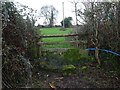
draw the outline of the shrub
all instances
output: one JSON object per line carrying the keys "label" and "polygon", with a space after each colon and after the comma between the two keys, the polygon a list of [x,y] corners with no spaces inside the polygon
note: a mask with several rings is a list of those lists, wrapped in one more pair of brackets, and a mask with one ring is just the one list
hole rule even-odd
{"label": "shrub", "polygon": [[74,64],[79,63],[80,57],[81,59],[81,54],[79,53],[79,49],[70,49],[66,51],[63,56],[64,56],[64,60],[66,64]]}

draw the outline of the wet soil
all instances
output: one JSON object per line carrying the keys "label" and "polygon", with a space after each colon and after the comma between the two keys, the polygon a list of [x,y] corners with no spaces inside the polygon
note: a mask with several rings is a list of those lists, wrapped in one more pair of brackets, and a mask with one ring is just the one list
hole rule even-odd
{"label": "wet soil", "polygon": [[88,69],[86,71],[82,71],[78,69],[76,74],[72,74],[72,75],[65,76],[61,73],[47,71],[39,70],[41,71],[37,72],[36,73],[33,77],[33,86],[36,88],[55,88],[53,89],[61,88],[120,88],[120,79],[118,75],[113,72],[111,74],[110,71],[106,71],[100,68],[96,68],[96,65],[90,64],[87,65]]}

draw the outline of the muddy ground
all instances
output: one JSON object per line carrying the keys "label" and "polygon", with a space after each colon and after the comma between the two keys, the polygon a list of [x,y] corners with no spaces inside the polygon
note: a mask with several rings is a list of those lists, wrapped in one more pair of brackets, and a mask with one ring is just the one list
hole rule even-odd
{"label": "muddy ground", "polygon": [[41,71],[37,72],[36,73],[33,77],[33,87],[36,88],[120,88],[120,79],[119,77],[115,72],[111,71],[107,71],[101,68],[96,68],[96,64],[89,64],[87,65],[88,69],[85,71],[77,70],[76,72],[78,73],[70,75],[65,76],[61,73],[56,72],[52,72],[44,70],[39,70]]}

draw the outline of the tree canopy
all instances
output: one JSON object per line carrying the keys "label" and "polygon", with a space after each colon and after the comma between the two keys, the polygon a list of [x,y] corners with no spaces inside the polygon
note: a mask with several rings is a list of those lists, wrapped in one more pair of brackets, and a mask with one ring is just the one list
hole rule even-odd
{"label": "tree canopy", "polygon": [[[64,20],[64,24],[65,28],[67,28],[71,26],[72,26],[71,20],[72,22],[72,17],[66,17]],[[63,21],[62,19],[61,24],[63,27]]]}

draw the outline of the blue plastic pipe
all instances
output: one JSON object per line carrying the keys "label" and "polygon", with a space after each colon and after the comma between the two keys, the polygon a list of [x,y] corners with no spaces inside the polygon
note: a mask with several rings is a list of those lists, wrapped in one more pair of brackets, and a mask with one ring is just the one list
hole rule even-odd
{"label": "blue plastic pipe", "polygon": [[[120,56],[120,54],[109,50],[103,49],[97,49],[108,53],[111,53],[115,55]],[[84,49],[87,50],[96,50],[96,48],[86,48],[88,49]]]}

